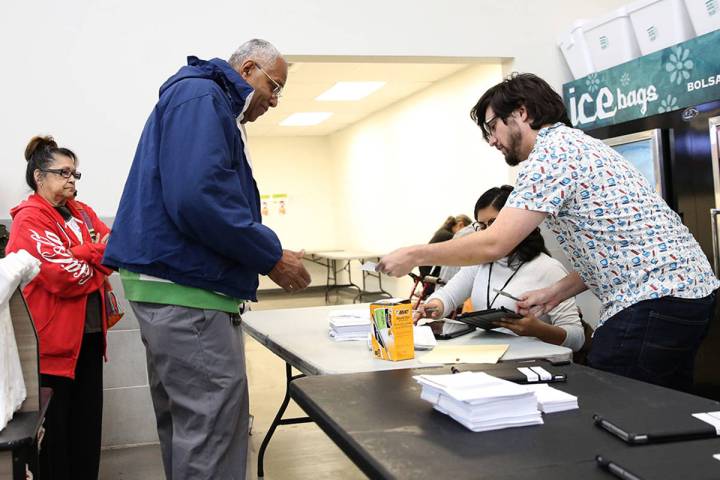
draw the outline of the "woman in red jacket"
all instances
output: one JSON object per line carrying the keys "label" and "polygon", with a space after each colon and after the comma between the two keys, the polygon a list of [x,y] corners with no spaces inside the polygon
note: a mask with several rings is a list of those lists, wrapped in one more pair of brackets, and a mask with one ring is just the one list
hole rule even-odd
{"label": "woman in red jacket", "polygon": [[[99,466],[102,410],[102,360],[105,349],[106,324],[103,287],[108,270],[100,265],[109,233],[108,227],[101,222],[90,208],[74,199],[76,193],[75,184],[80,178],[75,154],[67,148],[59,148],[52,137],[33,137],[24,153],[27,161],[26,181],[34,193],[10,212],[13,219],[7,252],[25,249],[41,261],[41,272],[23,289],[39,338],[41,386],[54,389],[45,422],[46,433],[41,454],[41,478],[64,479],[97,479]],[[84,219],[92,223],[89,229]]]}

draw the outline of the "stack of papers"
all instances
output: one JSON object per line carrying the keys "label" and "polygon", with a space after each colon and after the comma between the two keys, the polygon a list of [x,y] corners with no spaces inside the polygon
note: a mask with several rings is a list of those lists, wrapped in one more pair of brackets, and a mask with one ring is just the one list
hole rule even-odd
{"label": "stack of papers", "polygon": [[538,409],[544,413],[552,413],[569,410],[579,409],[577,397],[552,387],[546,384],[534,384],[524,386],[533,391],[537,399],[537,403]]}
{"label": "stack of papers", "polygon": [[432,350],[437,344],[437,342],[432,331],[431,327],[423,325],[424,326],[415,326],[413,334],[414,342],[414,346],[416,350]]}
{"label": "stack of papers", "polygon": [[483,372],[463,372],[458,374],[436,375],[420,375],[414,377],[422,387],[421,398],[431,403],[435,409],[451,417],[472,431],[477,432],[532,425],[543,424],[542,416],[537,407],[537,400],[532,390],[514,383],[494,377]]}
{"label": "stack of papers", "polygon": [[334,340],[339,341],[367,340],[370,330],[370,320],[369,309],[361,310],[339,310],[331,311],[329,315],[330,335]]}

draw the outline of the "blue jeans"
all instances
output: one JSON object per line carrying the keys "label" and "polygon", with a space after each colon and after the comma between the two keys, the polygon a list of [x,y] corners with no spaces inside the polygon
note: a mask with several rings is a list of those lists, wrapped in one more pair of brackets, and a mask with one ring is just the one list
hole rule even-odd
{"label": "blue jeans", "polygon": [[642,301],[617,313],[595,331],[587,365],[594,368],[659,385],[686,391],[692,387],[695,355],[708,329],[710,321],[714,314],[715,292],[698,300],[670,297]]}

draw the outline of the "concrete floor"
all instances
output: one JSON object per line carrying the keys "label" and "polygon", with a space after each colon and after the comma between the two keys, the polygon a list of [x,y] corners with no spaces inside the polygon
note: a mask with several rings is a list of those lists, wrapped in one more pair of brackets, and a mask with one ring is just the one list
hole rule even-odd
{"label": "concrete floor", "polygon": [[[265,480],[296,479],[365,479],[366,477],[314,423],[282,426],[277,429],[265,454]],[[248,463],[248,480],[257,478],[257,453],[267,430],[275,415],[285,393],[284,376],[285,365],[283,361],[250,337],[246,337],[247,372],[250,392],[250,410],[254,419]],[[103,450],[101,459],[100,478],[104,480],[161,480],[165,478],[161,461],[159,445],[145,445],[129,448]],[[324,293],[319,289],[310,292],[290,295],[281,293],[259,293],[259,303],[252,306],[256,310],[261,310],[315,306],[324,305]],[[285,416],[304,416],[302,410],[292,401]],[[350,303],[353,297],[342,295],[331,298],[338,303]]]}

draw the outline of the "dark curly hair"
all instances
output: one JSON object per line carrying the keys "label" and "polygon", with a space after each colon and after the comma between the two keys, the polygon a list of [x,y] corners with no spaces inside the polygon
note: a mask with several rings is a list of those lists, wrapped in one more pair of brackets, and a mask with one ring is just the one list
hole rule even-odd
{"label": "dark curly hair", "polygon": [[566,109],[561,97],[546,81],[531,73],[520,73],[515,72],[500,83],[486,91],[471,110],[470,117],[481,128],[484,139],[488,141],[490,134],[485,119],[487,108],[491,107],[497,118],[504,122],[515,110],[522,106],[526,108],[529,118],[533,121],[529,124],[533,129],[538,130],[544,125],[560,122],[572,127]]}

